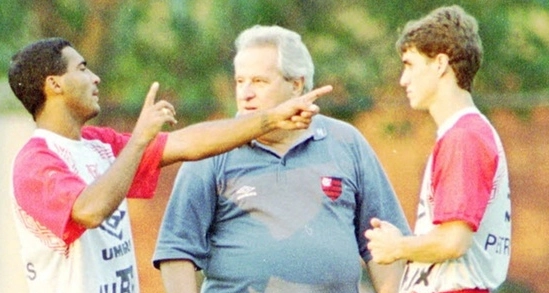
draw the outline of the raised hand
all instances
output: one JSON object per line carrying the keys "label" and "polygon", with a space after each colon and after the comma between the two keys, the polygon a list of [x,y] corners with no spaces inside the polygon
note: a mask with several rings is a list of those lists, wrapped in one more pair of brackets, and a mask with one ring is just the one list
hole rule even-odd
{"label": "raised hand", "polygon": [[295,129],[303,129],[308,127],[311,121],[311,118],[319,112],[319,107],[313,103],[320,97],[332,91],[333,87],[329,85],[311,91],[297,98],[291,99],[279,105],[271,110],[275,115],[277,123],[277,128],[290,130]]}
{"label": "raised hand", "polygon": [[158,82],[154,82],[151,86],[149,91],[146,96],[142,109],[132,134],[133,138],[138,140],[140,143],[147,144],[161,131],[162,127],[166,122],[172,125],[177,123],[177,120],[174,118],[175,112],[173,105],[163,99],[155,103],[156,96],[159,86]]}

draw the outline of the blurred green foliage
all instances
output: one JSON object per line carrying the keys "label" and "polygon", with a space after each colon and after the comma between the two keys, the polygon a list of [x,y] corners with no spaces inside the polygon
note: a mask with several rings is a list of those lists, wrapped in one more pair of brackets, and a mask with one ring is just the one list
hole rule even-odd
{"label": "blurred green foliage", "polygon": [[[474,94],[480,107],[487,109],[494,107],[508,107],[527,109],[548,101],[547,84],[549,77],[549,3],[541,0],[520,1],[498,0],[487,1],[465,0],[460,1],[386,0],[269,0],[259,1],[237,0],[167,0],[163,1],[141,0],[126,1],[118,0],[21,0],[3,2],[0,6],[0,24],[2,31],[0,46],[0,81],[5,82],[10,58],[21,47],[40,38],[58,36],[68,38],[87,60],[90,68],[102,78],[101,93],[104,115],[132,115],[137,113],[150,84],[155,80],[161,83],[160,96],[175,104],[181,118],[191,122],[207,119],[213,114],[229,116],[234,114],[232,66],[234,51],[233,42],[239,32],[255,24],[277,24],[299,32],[311,51],[316,66],[315,85],[333,84],[335,88],[333,93],[319,101],[325,113],[344,119],[351,119],[355,113],[378,104],[391,106],[407,103],[398,84],[401,65],[394,46],[399,30],[409,20],[418,18],[441,5],[459,4],[478,19],[485,50],[484,62],[475,82]],[[1,91],[0,101],[12,92]]]}

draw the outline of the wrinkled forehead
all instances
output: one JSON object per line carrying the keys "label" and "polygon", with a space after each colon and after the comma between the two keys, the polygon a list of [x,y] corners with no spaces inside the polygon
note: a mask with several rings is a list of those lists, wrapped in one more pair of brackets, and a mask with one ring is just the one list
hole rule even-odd
{"label": "wrinkled forehead", "polygon": [[267,70],[278,69],[278,52],[276,47],[272,46],[255,46],[253,47],[249,47],[238,52],[235,57],[234,60],[235,73],[240,71],[257,70]]}

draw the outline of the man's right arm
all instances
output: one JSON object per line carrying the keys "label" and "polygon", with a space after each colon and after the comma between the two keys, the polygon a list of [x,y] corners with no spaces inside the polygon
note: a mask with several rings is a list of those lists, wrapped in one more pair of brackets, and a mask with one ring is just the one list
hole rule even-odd
{"label": "man's right arm", "polygon": [[130,188],[144,152],[149,144],[157,135],[165,123],[174,123],[173,112],[173,106],[165,101],[155,102],[156,95],[159,85],[155,82],[151,87],[145,99],[143,107],[130,139],[108,170],[102,174],[82,191],[74,203],[72,209],[71,216],[74,221],[80,225],[87,228],[93,228],[97,227],[114,212],[126,196]]}
{"label": "man's right arm", "polygon": [[198,293],[198,287],[196,279],[196,272],[194,263],[188,260],[167,260],[161,262],[160,265],[161,274],[164,286],[167,293]]}
{"label": "man's right arm", "polygon": [[366,267],[369,273],[374,287],[377,293],[394,293],[398,292],[400,280],[404,270],[404,261],[396,261],[390,264],[378,264],[372,260],[368,262]]}

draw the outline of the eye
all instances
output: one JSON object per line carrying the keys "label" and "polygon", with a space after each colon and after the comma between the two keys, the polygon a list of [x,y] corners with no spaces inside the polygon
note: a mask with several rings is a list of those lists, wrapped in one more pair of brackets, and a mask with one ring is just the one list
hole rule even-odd
{"label": "eye", "polygon": [[259,78],[254,78],[253,81],[253,83],[260,84],[265,83],[266,81],[265,79]]}

